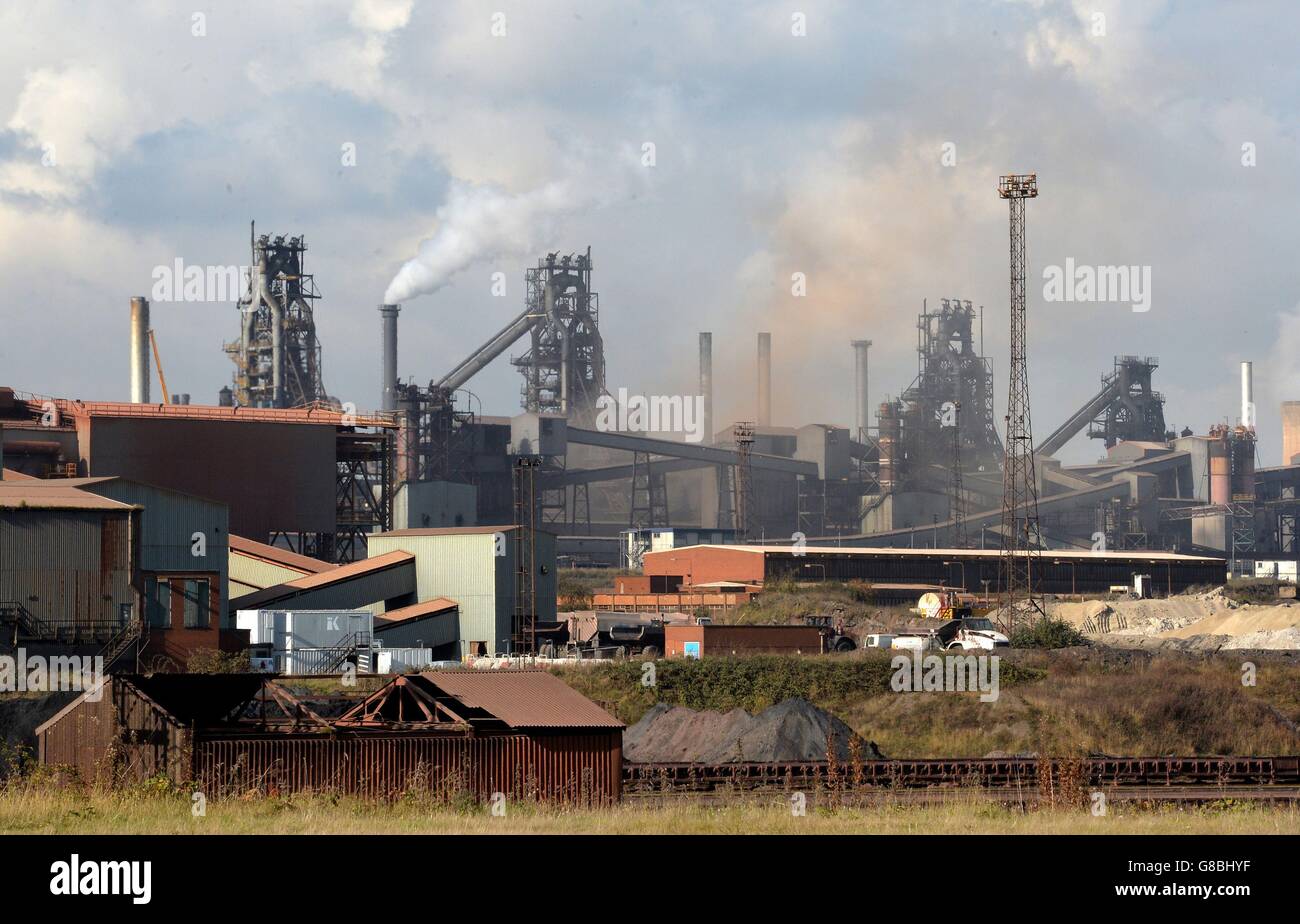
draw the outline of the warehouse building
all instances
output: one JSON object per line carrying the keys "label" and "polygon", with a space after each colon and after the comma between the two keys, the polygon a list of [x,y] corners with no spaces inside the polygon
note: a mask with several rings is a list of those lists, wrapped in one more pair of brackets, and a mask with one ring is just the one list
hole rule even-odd
{"label": "warehouse building", "polygon": [[[538,623],[556,622],[555,535],[533,530],[531,543],[527,531],[513,526],[399,530],[370,536],[368,545],[371,555],[391,554],[400,551],[412,554],[415,560],[417,599],[427,601],[441,596],[455,601],[458,607],[458,630],[459,652],[463,655],[495,655],[510,652],[512,631],[517,609],[535,609]],[[522,596],[518,591],[518,583],[526,585]]]}
{"label": "warehouse building", "polygon": [[214,798],[259,792],[326,792],[384,799],[419,791],[450,799],[466,794],[483,801],[500,792],[513,799],[588,804],[615,803],[621,794],[623,724],[547,672],[531,670],[455,670],[399,676],[337,718],[326,719],[269,678],[254,674],[198,675],[192,674],[120,675],[110,678],[100,696],[83,695],[36,729],[40,763],[75,767],[87,781],[109,773],[113,779],[142,780],[160,776]]}
{"label": "warehouse building", "polygon": [[[19,634],[27,644],[106,646],[118,642],[136,665],[157,669],[181,669],[200,651],[236,651],[246,647],[246,640],[224,616],[227,572],[227,509],[224,504],[127,479],[106,477],[8,481],[0,483],[0,493],[11,507],[0,526],[0,600],[9,601],[24,623]],[[143,626],[132,627],[136,614],[143,614]]]}
{"label": "warehouse building", "polygon": [[0,612],[6,630],[18,633],[14,641],[31,640],[93,645],[106,643],[137,611],[136,564],[139,553],[136,541],[141,507],[83,491],[60,481],[6,480],[0,483]]}
{"label": "warehouse building", "polygon": [[[867,583],[934,585],[962,588],[974,592],[999,592],[998,549],[847,548],[772,546],[727,546],[703,545],[644,554],[644,574],[671,576],[684,584],[696,586],[720,580],[759,585],[780,580],[809,581],[853,581]],[[1103,552],[1055,550],[1041,553],[1041,591],[1054,594],[1106,593],[1114,585],[1132,586],[1135,575],[1150,575],[1156,593],[1175,594],[1192,587],[1223,584],[1226,574],[1226,560],[1221,557],[1194,556],[1152,551]]]}
{"label": "warehouse building", "polygon": [[229,605],[231,610],[338,610],[371,609],[374,613],[415,603],[416,580],[415,557],[406,551],[394,550],[342,566],[306,575],[234,598]]}

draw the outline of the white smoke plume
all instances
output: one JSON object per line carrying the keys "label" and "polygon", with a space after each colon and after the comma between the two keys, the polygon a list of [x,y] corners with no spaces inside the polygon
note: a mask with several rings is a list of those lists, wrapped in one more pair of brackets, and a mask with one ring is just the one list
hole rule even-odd
{"label": "white smoke plume", "polygon": [[446,285],[452,276],[478,261],[508,255],[531,253],[554,236],[558,220],[565,215],[596,206],[608,196],[608,190],[598,193],[596,184],[565,179],[554,181],[532,191],[513,195],[497,188],[454,182],[448,200],[436,212],[437,226],[432,236],[422,241],[415,256],[402,266],[386,289],[383,302],[391,304],[403,303],[418,295],[431,293]]}

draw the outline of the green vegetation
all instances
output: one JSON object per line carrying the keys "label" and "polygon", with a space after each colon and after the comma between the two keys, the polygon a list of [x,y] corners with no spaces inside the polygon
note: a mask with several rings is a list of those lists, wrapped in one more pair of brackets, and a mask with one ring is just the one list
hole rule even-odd
{"label": "green vegetation", "polygon": [[1279,580],[1271,578],[1241,578],[1228,581],[1224,588],[1224,595],[1239,603],[1266,604],[1277,603],[1278,597]]}
{"label": "green vegetation", "polygon": [[797,584],[789,577],[767,583],[758,598],[715,619],[716,622],[739,624],[802,624],[806,616],[821,615],[842,616],[847,623],[854,623],[857,631],[864,633],[888,631],[913,618],[906,607],[900,605],[886,606],[875,603],[869,585],[863,583],[821,582],[810,584]]}
{"label": "green vegetation", "polygon": [[222,652],[216,649],[202,648],[194,651],[188,659],[186,668],[189,672],[208,674],[245,673],[250,670],[250,658],[247,650],[235,653]]}
{"label": "green vegetation", "polygon": [[[791,697],[802,697],[822,706],[828,703],[842,704],[878,696],[894,696],[889,683],[895,670],[891,662],[898,652],[871,651],[848,656],[800,656],[766,655],[743,657],[668,660],[656,662],[655,684],[643,683],[644,669],[641,661],[608,661],[585,667],[557,667],[552,670],[567,683],[631,725],[657,703],[723,711],[738,708],[754,713]],[[1000,685],[1011,686],[1041,680],[1047,673],[1041,668],[1003,663],[1000,672]]]}
{"label": "green vegetation", "polygon": [[562,568],[557,571],[557,595],[560,612],[592,609],[592,595],[599,590],[612,588],[616,577],[640,574],[635,571],[592,568]]}
{"label": "green vegetation", "polygon": [[993,752],[1065,755],[1099,753],[1125,756],[1242,754],[1283,755],[1300,754],[1300,666],[1285,657],[1257,658],[1257,686],[1242,686],[1242,659],[1232,655],[1203,656],[1077,648],[1058,651],[1011,650],[999,658],[999,699],[983,703],[975,693],[897,693],[890,690],[891,656],[883,652],[859,652],[846,656],[729,658],[658,661],[653,686],[644,685],[641,662],[603,662],[593,666],[556,668],[563,680],[631,725],[656,703],[720,710],[743,708],[752,713],[790,696],[800,696],[839,716],[864,738],[875,741],[888,757],[904,758],[981,756]]}
{"label": "green vegetation", "polygon": [[1072,625],[1064,620],[1049,616],[1036,619],[1032,624],[1017,626],[1010,636],[1011,647],[1025,649],[1058,649],[1079,646],[1087,644],[1084,635]]}

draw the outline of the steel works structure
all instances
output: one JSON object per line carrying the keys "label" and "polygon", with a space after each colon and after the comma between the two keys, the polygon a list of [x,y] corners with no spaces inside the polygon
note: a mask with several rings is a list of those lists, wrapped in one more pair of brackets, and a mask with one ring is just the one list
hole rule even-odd
{"label": "steel works structure", "polygon": [[225,350],[236,366],[233,400],[240,406],[280,408],[301,407],[328,400],[322,377],[321,348],[314,323],[313,304],[320,296],[311,274],[304,272],[305,239],[264,235],[254,238],[255,231],[250,231],[252,258],[246,291],[237,304],[241,313],[240,340],[225,344]]}
{"label": "steel works structure", "polygon": [[581,423],[594,414],[596,400],[606,391],[603,344],[599,330],[599,298],[591,289],[592,262],[589,247],[585,254],[560,255],[554,252],[526,271],[526,315],[533,319],[530,348],[524,355],[512,360],[523,376],[523,408],[528,411],[573,416]]}
{"label": "steel works structure", "polygon": [[1009,630],[1021,616],[1031,621],[1043,612],[1038,586],[1040,567],[1037,551],[1043,546],[1038,517],[1038,490],[1036,478],[1027,369],[1026,328],[1025,202],[1039,195],[1035,175],[1002,175],[998,188],[999,196],[1008,201],[1010,238],[1010,378],[1006,419],[1006,450],[1003,474],[1001,584],[1007,603],[1005,620]]}

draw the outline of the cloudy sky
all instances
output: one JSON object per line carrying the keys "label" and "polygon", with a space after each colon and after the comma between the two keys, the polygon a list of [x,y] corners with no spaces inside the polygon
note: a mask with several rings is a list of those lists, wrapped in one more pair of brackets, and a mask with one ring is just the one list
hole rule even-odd
{"label": "cloudy sky", "polygon": [[[960,297],[984,305],[1000,405],[1006,389],[1007,208],[995,193],[999,173],[1037,171],[1042,195],[1029,205],[1030,376],[1036,431],[1041,438],[1095,391],[1116,354],[1157,355],[1170,426],[1204,428],[1238,416],[1237,363],[1255,361],[1261,462],[1280,463],[1279,401],[1300,398],[1300,265],[1294,205],[1300,192],[1295,46],[1300,10],[1286,2],[821,2],[352,2],[210,4],[6,2],[0,17],[0,382],[28,392],[87,398],[127,398],[127,298],[151,291],[155,266],[247,264],[249,230],[305,235],[322,300],[316,311],[329,392],[368,408],[379,401],[379,303],[424,240],[432,263],[399,284],[404,296],[401,375],[423,382],[439,377],[522,307],[524,267],[548,250],[592,250],[611,389],[670,394],[692,389],[698,330],[714,330],[718,420],[754,415],[754,333],[773,331],[775,423],[852,420],[852,338],[872,338],[872,400],[901,392],[916,372],[914,319],[924,298]],[[238,334],[233,302],[154,303],[153,319],[171,388],[211,402],[233,370],[220,345]],[[1150,267],[1150,310],[1119,303],[1044,301],[1042,270],[1066,263]],[[518,407],[519,377],[502,357],[471,383],[485,413],[508,414]],[[1071,462],[1095,458],[1100,447],[1080,437],[1062,455]],[[807,295],[791,295],[792,273],[806,274]],[[506,297],[491,293],[496,272],[506,273]]]}

